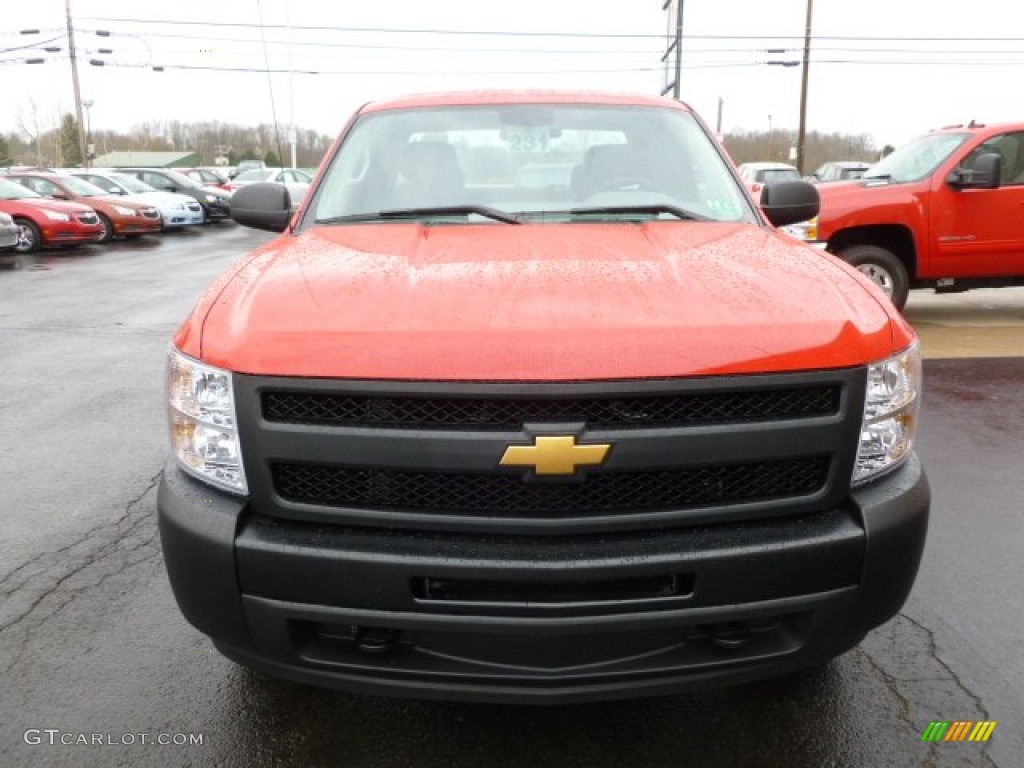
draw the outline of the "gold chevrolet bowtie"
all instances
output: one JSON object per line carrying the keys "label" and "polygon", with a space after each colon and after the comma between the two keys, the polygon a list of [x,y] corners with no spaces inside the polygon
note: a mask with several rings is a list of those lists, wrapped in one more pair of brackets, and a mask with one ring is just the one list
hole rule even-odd
{"label": "gold chevrolet bowtie", "polygon": [[605,460],[611,448],[611,444],[599,444],[577,445],[574,436],[541,436],[535,438],[535,444],[530,446],[514,445],[507,447],[500,461],[501,466],[533,467],[537,475],[571,475],[576,473],[577,467],[599,465]]}

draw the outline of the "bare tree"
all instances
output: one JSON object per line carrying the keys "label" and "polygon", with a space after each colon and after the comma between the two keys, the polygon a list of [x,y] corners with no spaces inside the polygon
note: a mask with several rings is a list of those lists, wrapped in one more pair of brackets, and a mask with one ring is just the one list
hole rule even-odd
{"label": "bare tree", "polygon": [[16,116],[16,121],[19,128],[29,139],[34,146],[36,154],[35,163],[40,167],[44,165],[43,150],[41,141],[43,134],[49,128],[44,128],[41,120],[39,107],[33,96],[29,95],[26,99],[26,104],[20,107]]}

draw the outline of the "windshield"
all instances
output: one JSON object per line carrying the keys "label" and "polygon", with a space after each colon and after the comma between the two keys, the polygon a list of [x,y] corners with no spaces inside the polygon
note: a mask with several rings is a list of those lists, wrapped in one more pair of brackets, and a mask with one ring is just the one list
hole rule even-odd
{"label": "windshield", "polygon": [[236,182],[255,182],[268,180],[278,172],[270,170],[251,170],[239,174],[235,179]]}
{"label": "windshield", "polygon": [[18,183],[5,179],[0,179],[0,199],[12,200],[33,198],[38,199],[42,197],[38,194]]}
{"label": "windshield", "polygon": [[183,174],[175,171],[165,170],[161,170],[161,173],[172,182],[175,186],[187,188],[194,188],[201,187],[202,184]]}
{"label": "windshield", "polygon": [[765,184],[771,184],[783,181],[800,180],[801,176],[796,169],[766,169],[759,172],[757,176],[757,180]]}
{"label": "windshield", "polygon": [[908,182],[920,180],[931,174],[940,165],[968,138],[968,134],[938,133],[923,136],[901,147],[870,168],[862,178],[866,180],[878,178],[882,178],[897,182]]}
{"label": "windshield", "polygon": [[73,176],[61,177],[61,183],[70,191],[77,196],[86,197],[104,196],[109,194],[107,191],[82,179]]}
{"label": "windshield", "polygon": [[137,193],[146,193],[156,191],[154,188],[138,179],[127,174],[113,173],[108,177],[128,193],[134,194]]}
{"label": "windshield", "polygon": [[374,220],[383,212],[403,212],[414,217],[419,209],[432,209],[437,216],[502,220],[493,215],[517,217],[524,222],[561,221],[587,214],[590,218],[640,217],[695,218],[722,221],[757,221],[725,163],[695,118],[685,111],[655,107],[560,104],[517,104],[425,108],[384,111],[360,116],[332,161],[309,212],[316,221]]}

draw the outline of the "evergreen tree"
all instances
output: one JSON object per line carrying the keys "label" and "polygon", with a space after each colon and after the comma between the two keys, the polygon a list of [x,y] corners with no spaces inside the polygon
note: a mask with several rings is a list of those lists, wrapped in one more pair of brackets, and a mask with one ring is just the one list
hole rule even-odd
{"label": "evergreen tree", "polygon": [[6,138],[2,135],[0,135],[0,167],[6,167],[16,164],[11,153],[9,144]]}
{"label": "evergreen tree", "polygon": [[61,164],[66,167],[82,166],[82,159],[77,120],[68,112],[62,119],[59,138],[61,154]]}

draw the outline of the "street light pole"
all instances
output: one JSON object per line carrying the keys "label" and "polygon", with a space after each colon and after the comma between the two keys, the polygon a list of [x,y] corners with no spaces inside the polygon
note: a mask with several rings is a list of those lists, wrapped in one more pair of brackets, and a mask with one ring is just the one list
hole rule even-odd
{"label": "street light pole", "polygon": [[797,141],[797,156],[796,161],[799,172],[804,175],[806,123],[806,115],[808,84],[808,76],[811,40],[813,0],[807,0],[805,32],[802,68],[799,125]]}
{"label": "street light pole", "polygon": [[77,124],[79,139],[80,151],[83,167],[89,168],[85,130],[83,122],[82,105],[77,64],[75,43],[70,0],[65,0],[66,12],[66,19],[70,59]]}
{"label": "street light pole", "polygon": [[84,163],[84,167],[91,167],[91,160],[94,153],[94,144],[91,132],[91,109],[95,102],[91,99],[87,99],[82,102],[86,115],[85,128],[86,126],[86,154]]}

